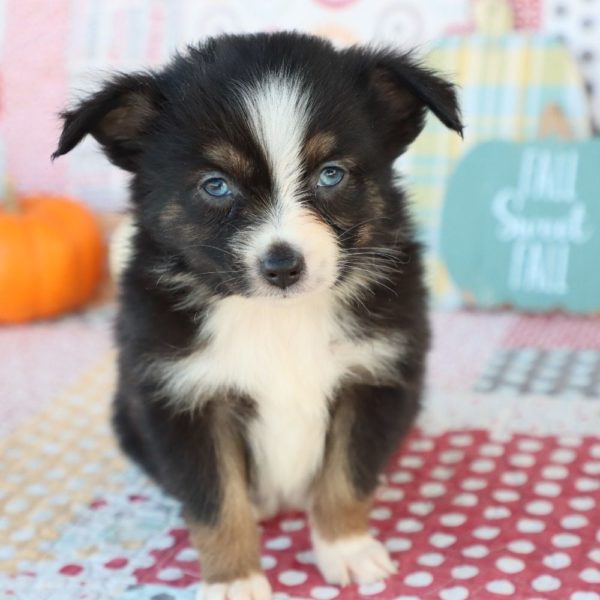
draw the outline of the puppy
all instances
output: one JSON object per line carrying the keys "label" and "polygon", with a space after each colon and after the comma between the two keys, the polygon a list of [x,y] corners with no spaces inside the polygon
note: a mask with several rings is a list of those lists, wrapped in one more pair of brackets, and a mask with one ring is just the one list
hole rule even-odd
{"label": "puppy", "polygon": [[55,157],[67,153],[90,133],[114,164],[130,172],[134,232],[129,259],[121,277],[118,325],[119,375],[114,407],[114,428],[124,451],[182,503],[192,542],[201,554],[204,596],[211,599],[260,600],[271,598],[270,585],[260,569],[260,542],[256,520],[290,508],[308,511],[316,560],[323,577],[332,584],[365,583],[384,578],[395,570],[384,547],[368,533],[369,510],[379,474],[418,414],[429,334],[421,254],[407,210],[407,200],[395,181],[392,164],[421,131],[428,108],[448,127],[461,133],[461,120],[453,86],[416,64],[409,54],[357,47],[341,50],[318,38],[294,33],[221,36],[189,49],[161,70],[113,77],[101,90],[63,114],[64,126]]}

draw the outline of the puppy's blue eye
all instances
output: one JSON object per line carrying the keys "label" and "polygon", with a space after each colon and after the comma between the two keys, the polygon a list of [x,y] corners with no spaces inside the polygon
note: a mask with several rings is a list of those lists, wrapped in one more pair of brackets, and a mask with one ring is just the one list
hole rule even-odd
{"label": "puppy's blue eye", "polygon": [[335,166],[327,166],[321,170],[319,177],[319,181],[318,185],[324,187],[331,187],[339,184],[343,179],[345,174],[344,170],[339,167]]}
{"label": "puppy's blue eye", "polygon": [[204,182],[202,188],[210,195],[216,197],[223,197],[231,195],[231,191],[225,179],[218,177],[214,177],[216,178],[211,178]]}

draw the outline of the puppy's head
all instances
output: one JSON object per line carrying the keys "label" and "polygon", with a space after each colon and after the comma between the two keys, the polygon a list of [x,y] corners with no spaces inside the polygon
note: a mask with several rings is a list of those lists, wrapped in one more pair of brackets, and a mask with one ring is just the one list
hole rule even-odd
{"label": "puppy's head", "polygon": [[357,47],[339,51],[319,38],[285,33],[216,38],[179,56],[162,71],[114,77],[103,89],[63,115],[64,127],[55,156],[67,153],[88,133],[94,136],[112,162],[133,173],[132,191],[138,226],[161,248],[185,281],[197,283],[217,295],[230,295],[290,297],[331,288],[355,275],[367,281],[377,270],[377,256],[389,259],[406,218],[401,199],[393,188],[392,164],[422,129],[427,108],[449,127],[461,132],[460,116],[453,87],[403,54]]}

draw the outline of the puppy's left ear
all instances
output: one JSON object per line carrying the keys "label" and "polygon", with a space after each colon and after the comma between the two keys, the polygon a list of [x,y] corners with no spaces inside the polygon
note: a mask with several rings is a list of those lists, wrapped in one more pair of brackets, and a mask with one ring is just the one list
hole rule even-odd
{"label": "puppy's left ear", "polygon": [[398,54],[390,52],[381,52],[376,54],[370,68],[369,81],[376,124],[392,157],[396,157],[403,153],[424,127],[426,110],[431,110],[442,123],[462,136],[463,125],[459,106],[454,85],[442,78],[434,72],[420,65],[410,54]]}

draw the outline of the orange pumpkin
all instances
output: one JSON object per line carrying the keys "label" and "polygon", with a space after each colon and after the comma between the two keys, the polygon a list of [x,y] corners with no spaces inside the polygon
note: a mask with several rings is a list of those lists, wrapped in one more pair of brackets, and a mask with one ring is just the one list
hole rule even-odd
{"label": "orange pumpkin", "polygon": [[105,260],[105,249],[102,236],[98,223],[90,211],[75,201],[60,196],[34,195],[17,198],[9,193],[4,201],[0,200],[0,323],[14,323],[54,316],[81,306],[89,300],[94,293],[103,275]]}

